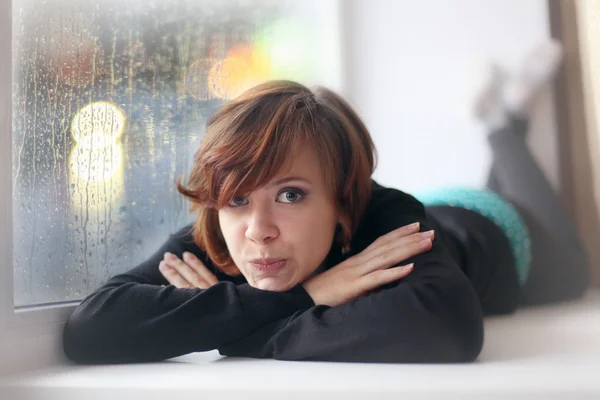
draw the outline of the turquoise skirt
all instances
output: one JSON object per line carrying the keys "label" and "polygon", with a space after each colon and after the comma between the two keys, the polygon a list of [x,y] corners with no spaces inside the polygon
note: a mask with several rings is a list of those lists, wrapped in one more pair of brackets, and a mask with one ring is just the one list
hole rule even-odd
{"label": "turquoise skirt", "polygon": [[487,189],[460,187],[444,187],[418,191],[412,195],[426,206],[449,206],[465,208],[476,212],[492,221],[504,232],[510,243],[515,262],[520,285],[523,286],[527,280],[531,262],[531,246],[529,232],[521,216],[512,204],[496,193]]}

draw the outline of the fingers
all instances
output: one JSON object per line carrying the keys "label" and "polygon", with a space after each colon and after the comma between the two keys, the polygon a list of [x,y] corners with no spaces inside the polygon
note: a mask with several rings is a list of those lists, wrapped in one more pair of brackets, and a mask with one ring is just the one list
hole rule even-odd
{"label": "fingers", "polygon": [[417,223],[401,227],[386,234],[381,236],[378,238],[360,253],[362,255],[366,255],[379,250],[382,246],[386,246],[392,244],[396,245],[400,244],[404,244],[408,240],[409,242],[414,240],[405,238],[411,238],[419,234],[420,225],[417,221]]}
{"label": "fingers", "polygon": [[360,281],[360,291],[370,291],[388,283],[404,278],[412,272],[414,265],[413,263],[407,265],[386,269],[374,271],[363,277]]}
{"label": "fingers", "polygon": [[195,270],[195,272],[199,274],[201,278],[211,286],[217,284],[218,280],[214,274],[208,270],[208,268],[193,254],[188,252],[184,252],[183,255],[184,261]]}
{"label": "fingers", "polygon": [[200,260],[193,256],[183,254],[189,263],[183,261],[173,254],[169,253],[165,253],[164,260],[158,265],[161,272],[169,282],[179,288],[199,288],[206,289],[219,281],[216,278],[204,265]]}
{"label": "fingers", "polygon": [[418,232],[408,236],[398,239],[394,242],[387,243],[376,247],[361,255],[361,259],[359,261],[361,270],[366,274],[378,269],[388,268],[408,259],[409,258],[432,248],[432,241],[435,235],[433,231],[427,232]]}
{"label": "fingers", "polygon": [[159,269],[161,273],[169,283],[173,285],[178,288],[193,288],[193,285],[185,279],[183,277],[178,271],[177,269],[171,266],[164,260],[159,263]]}
{"label": "fingers", "polygon": [[384,253],[391,253],[396,252],[402,248],[417,248],[428,249],[427,243],[430,244],[433,239],[436,233],[432,230],[430,231],[422,232],[418,232],[409,236],[404,237],[393,242],[387,244],[381,247],[378,251]]}
{"label": "fingers", "polygon": [[380,237],[374,241],[372,245],[385,244],[396,240],[400,238],[411,234],[417,232],[419,232],[420,228],[420,222],[415,222],[417,223],[410,224],[396,229]]}
{"label": "fingers", "polygon": [[386,253],[412,244],[417,243],[424,241],[428,239],[433,239],[436,233],[432,230],[430,231],[422,232],[418,232],[395,240],[388,243],[383,244],[372,250],[368,252],[368,256],[372,256],[373,254]]}
{"label": "fingers", "polygon": [[194,287],[201,288],[208,288],[207,284],[198,273],[187,264],[176,256],[173,254],[169,253],[165,255],[165,261],[171,266],[175,268],[180,275],[190,284]]}

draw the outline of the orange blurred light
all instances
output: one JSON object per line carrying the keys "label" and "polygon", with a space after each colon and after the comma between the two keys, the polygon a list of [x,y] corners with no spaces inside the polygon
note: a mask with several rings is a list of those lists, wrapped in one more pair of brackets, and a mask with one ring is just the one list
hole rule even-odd
{"label": "orange blurred light", "polygon": [[214,64],[210,70],[208,76],[208,84],[210,93],[216,97],[224,99],[230,99],[236,96],[245,90],[249,77],[249,67],[247,63],[239,58],[229,57]]}
{"label": "orange blurred light", "polygon": [[262,51],[258,48],[254,46],[246,44],[238,45],[232,48],[228,53],[228,57],[234,57],[243,60],[250,65],[251,74],[255,80],[268,79],[271,75],[271,64],[270,59],[267,54]]}
{"label": "orange blurred light", "polygon": [[269,59],[264,53],[253,47],[248,45],[239,45],[232,48],[225,59],[214,64],[208,74],[208,87],[211,94],[216,97],[224,99],[230,99],[235,97],[251,87],[267,80],[271,78],[271,71]]}

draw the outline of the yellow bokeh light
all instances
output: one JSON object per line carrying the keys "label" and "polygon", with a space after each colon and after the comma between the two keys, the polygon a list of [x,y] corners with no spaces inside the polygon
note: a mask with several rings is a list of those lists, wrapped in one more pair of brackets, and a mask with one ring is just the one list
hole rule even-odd
{"label": "yellow bokeh light", "polygon": [[69,175],[70,199],[70,208],[74,214],[86,215],[88,226],[100,226],[106,218],[116,218],[115,212],[121,204],[124,192],[124,176],[121,145],[116,143],[108,147],[94,149],[75,146],[70,156],[70,171]]}
{"label": "yellow bokeh light", "polygon": [[70,156],[70,170],[72,177],[71,182],[76,184],[89,182],[98,183],[110,180],[122,166],[122,153],[121,146],[116,143],[108,147],[96,148],[88,148],[81,146],[75,146]]}
{"label": "yellow bokeh light", "polygon": [[110,146],[116,142],[123,132],[125,121],[125,117],[122,111],[114,104],[107,102],[93,102],[80,109],[73,119],[71,126],[71,134],[80,147],[91,149],[100,149]]}

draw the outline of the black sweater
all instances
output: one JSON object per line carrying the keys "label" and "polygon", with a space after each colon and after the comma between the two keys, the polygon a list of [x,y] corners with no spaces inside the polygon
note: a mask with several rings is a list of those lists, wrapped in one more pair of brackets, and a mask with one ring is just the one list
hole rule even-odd
{"label": "black sweater", "polygon": [[[431,250],[411,258],[401,264],[415,262],[414,270],[404,279],[381,287],[367,295],[337,307],[317,306],[300,284],[285,292],[265,291],[248,286],[243,276],[233,277],[218,272],[200,249],[193,242],[190,225],[175,234],[149,259],[131,270],[113,277],[82,301],[65,324],[63,335],[64,350],[69,359],[79,363],[119,363],[159,361],[189,353],[218,349],[222,355],[291,360],[316,360],[370,362],[462,362],[474,360],[481,350],[483,341],[483,320],[481,307],[474,289],[468,279],[437,235]],[[365,214],[351,243],[352,251],[349,256],[360,252],[380,236],[397,228],[418,221],[423,231],[438,227],[427,218],[423,205],[412,196],[399,190],[385,188],[373,182],[372,195]],[[157,269],[165,251],[171,252],[181,258],[184,251],[195,253],[217,276],[220,282],[208,289],[180,289],[170,285]],[[332,267],[344,259],[334,245],[327,259],[327,266]]]}

